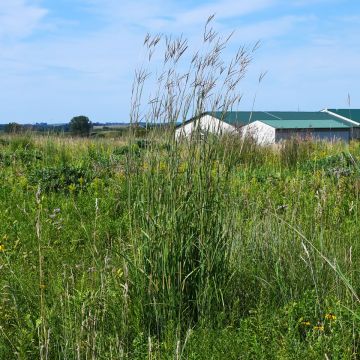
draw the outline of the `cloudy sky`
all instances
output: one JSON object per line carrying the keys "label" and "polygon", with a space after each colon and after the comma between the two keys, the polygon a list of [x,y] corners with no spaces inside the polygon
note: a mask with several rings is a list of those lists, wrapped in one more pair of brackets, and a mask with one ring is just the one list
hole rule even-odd
{"label": "cloudy sky", "polygon": [[[352,107],[360,108],[359,80],[360,76],[360,1],[354,0],[151,0],[0,0],[0,123],[17,122],[21,123],[46,122],[51,123],[68,122],[74,115],[85,114],[94,122],[119,121],[125,122],[129,120],[131,86],[135,68],[143,59],[142,43],[146,33],[183,34],[196,43],[202,32],[203,26],[208,16],[216,12],[215,28],[222,34],[235,30],[227,56],[231,56],[231,48],[261,40],[262,44],[255,56],[243,85],[243,100],[240,105],[243,110],[251,109],[256,92],[255,110],[317,110],[327,107],[348,107],[348,93]],[[257,83],[258,75],[264,71],[268,73],[258,88]]]}

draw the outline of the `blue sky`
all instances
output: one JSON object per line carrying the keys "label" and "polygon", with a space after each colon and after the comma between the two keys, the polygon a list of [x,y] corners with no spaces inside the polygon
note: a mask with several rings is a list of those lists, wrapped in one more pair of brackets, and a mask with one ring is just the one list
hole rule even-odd
{"label": "blue sky", "polygon": [[[168,0],[0,0],[0,123],[16,122],[23,123],[46,122],[51,123],[68,122],[74,115],[87,115],[93,122],[120,121],[127,122],[129,118],[131,85],[135,68],[142,60],[142,43],[146,33],[160,33],[183,34],[195,43],[200,38],[205,21],[209,15],[216,13],[215,28],[223,34],[235,30],[227,56],[231,56],[231,48],[261,40],[262,46],[257,52],[242,86],[243,99],[239,106],[244,110],[251,109],[256,91],[255,110],[317,110],[327,107],[348,107],[348,93],[351,100],[351,107],[360,108],[360,2],[356,0],[245,0],[182,1]],[[257,83],[258,75],[265,70],[267,74],[258,88]]]}

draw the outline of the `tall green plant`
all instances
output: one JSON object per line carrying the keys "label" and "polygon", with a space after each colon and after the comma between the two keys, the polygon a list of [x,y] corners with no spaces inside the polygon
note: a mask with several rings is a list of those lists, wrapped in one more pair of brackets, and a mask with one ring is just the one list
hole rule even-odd
{"label": "tall green plant", "polygon": [[[182,324],[185,328],[204,320],[213,321],[215,314],[221,314],[225,308],[223,293],[231,277],[230,252],[233,239],[233,218],[228,186],[231,163],[223,160],[235,149],[227,146],[221,152],[219,139],[212,137],[195,136],[180,143],[175,141],[173,127],[169,126],[169,130],[163,140],[170,145],[166,152],[154,151],[153,145],[149,146],[140,159],[135,153],[129,153],[127,165],[128,183],[128,210],[130,218],[129,237],[134,250],[131,261],[132,267],[131,273],[133,286],[131,290],[138,300],[139,312],[145,327],[152,333],[161,334],[170,322]],[[144,43],[149,53],[150,68],[143,67],[136,71],[133,93],[131,119],[134,124],[142,120],[175,125],[177,121],[184,121],[191,117],[197,117],[207,110],[231,109],[240,102],[239,85],[251,60],[252,53],[256,50],[257,45],[251,48],[240,47],[233,59],[226,61],[224,53],[231,36],[224,38],[215,32],[211,25],[211,16],[205,26],[202,49],[192,54],[187,39],[155,36],[147,36]],[[156,75],[155,93],[145,94],[147,87],[146,80],[151,79],[151,60],[154,53],[159,48],[165,52],[160,76]]]}

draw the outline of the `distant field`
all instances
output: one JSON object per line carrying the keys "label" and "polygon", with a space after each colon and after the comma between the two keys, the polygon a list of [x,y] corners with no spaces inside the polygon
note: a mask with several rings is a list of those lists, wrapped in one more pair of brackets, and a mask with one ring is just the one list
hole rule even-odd
{"label": "distant field", "polygon": [[118,124],[120,125],[107,125],[93,126],[93,130],[104,130],[111,129],[116,130],[121,129],[125,129],[130,125],[126,124],[122,125]]}
{"label": "distant field", "polygon": [[360,241],[360,144],[318,143],[292,141],[275,148],[259,147],[232,137],[189,143],[175,143],[166,135],[145,138],[101,139],[28,135],[0,136],[0,359],[268,359],[358,359],[360,355]]}

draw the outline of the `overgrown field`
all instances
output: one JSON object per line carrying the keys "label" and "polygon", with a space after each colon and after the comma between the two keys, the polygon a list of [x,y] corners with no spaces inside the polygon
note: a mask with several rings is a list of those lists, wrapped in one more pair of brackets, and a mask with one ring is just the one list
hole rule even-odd
{"label": "overgrown field", "polygon": [[342,145],[291,141],[281,148],[262,148],[230,138],[178,144],[161,140],[132,140],[122,143],[108,139],[91,140],[33,136],[4,136],[0,140],[0,359],[328,359],[358,359],[360,355],[360,218],[360,144]]}

